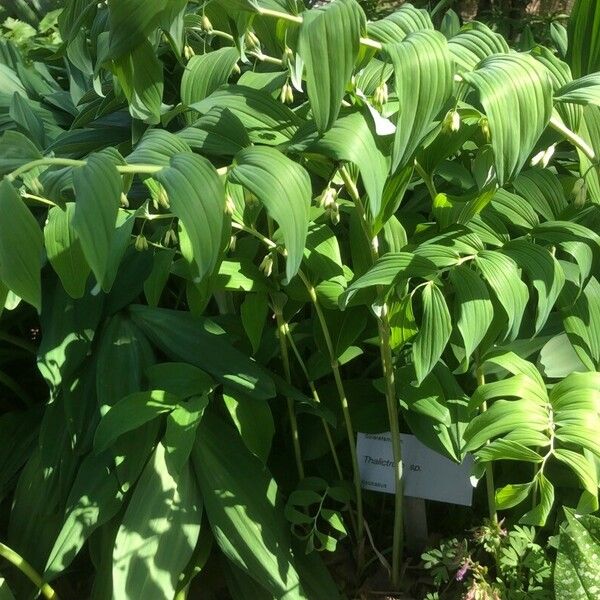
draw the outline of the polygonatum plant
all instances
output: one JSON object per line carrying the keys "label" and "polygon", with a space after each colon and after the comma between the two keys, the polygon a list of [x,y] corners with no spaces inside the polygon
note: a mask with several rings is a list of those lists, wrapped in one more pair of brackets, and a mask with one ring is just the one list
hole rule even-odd
{"label": "polygonatum plant", "polygon": [[[551,513],[562,503],[582,513],[597,511],[600,321],[598,266],[600,251],[600,54],[597,3],[579,0],[566,33],[548,48],[535,43],[520,52],[482,22],[450,26],[444,17],[406,4],[384,19],[369,22],[356,0],[339,0],[308,10],[300,0],[65,0],[58,21],[59,40],[32,39],[19,50],[10,40],[0,40],[0,277],[1,408],[0,495],[8,514],[0,553],[25,573],[8,581],[19,597],[56,596],[82,564],[81,594],[94,598],[183,598],[199,584],[241,598],[332,599],[355,593],[383,548],[390,547],[390,586],[401,585],[404,529],[400,432],[413,432],[422,442],[457,462],[475,451],[477,477],[485,476],[490,517],[530,499],[530,511],[515,514],[526,523],[551,526]],[[396,489],[392,518],[361,487],[355,432],[391,432]],[[352,580],[336,583],[318,551],[336,547],[349,546]],[[312,498],[332,496],[339,480],[351,483],[350,502],[312,514]],[[286,514],[310,544],[293,536],[287,519]]]}

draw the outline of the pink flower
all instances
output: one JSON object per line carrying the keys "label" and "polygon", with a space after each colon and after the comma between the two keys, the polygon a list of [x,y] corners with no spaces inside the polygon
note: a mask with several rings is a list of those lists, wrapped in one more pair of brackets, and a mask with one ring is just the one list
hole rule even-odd
{"label": "pink flower", "polygon": [[469,564],[468,562],[464,562],[456,573],[455,578],[458,581],[462,581],[469,570]]}

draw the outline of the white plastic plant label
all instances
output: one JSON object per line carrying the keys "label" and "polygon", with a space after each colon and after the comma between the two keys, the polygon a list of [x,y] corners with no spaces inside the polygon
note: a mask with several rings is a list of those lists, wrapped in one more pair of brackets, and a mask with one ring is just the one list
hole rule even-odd
{"label": "white plastic plant label", "polygon": [[[414,435],[401,434],[402,454],[404,481],[404,495],[412,497],[440,501],[452,504],[471,506],[473,490],[470,477],[473,461],[469,455],[462,464],[458,464],[425,446]],[[392,447],[390,433],[372,434],[357,433],[357,450],[362,488],[391,494],[395,492]]]}

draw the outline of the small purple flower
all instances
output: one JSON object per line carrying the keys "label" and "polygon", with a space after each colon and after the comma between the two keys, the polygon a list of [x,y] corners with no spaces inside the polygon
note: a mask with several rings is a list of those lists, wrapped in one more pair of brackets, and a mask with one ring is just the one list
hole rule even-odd
{"label": "small purple flower", "polygon": [[464,562],[456,573],[455,578],[458,581],[462,581],[469,570],[469,564],[468,562]]}

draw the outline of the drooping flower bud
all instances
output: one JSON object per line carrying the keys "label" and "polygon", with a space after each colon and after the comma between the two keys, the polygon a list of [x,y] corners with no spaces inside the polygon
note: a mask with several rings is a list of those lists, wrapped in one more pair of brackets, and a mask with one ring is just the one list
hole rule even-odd
{"label": "drooping flower bud", "polygon": [[229,247],[229,251],[231,252],[235,252],[237,241],[237,237],[236,235],[232,235],[230,238]]}
{"label": "drooping flower bud", "polygon": [[481,127],[482,133],[488,143],[491,141],[491,133],[488,120],[486,117],[482,117],[479,122],[479,123]]}
{"label": "drooping flower bud", "polygon": [[193,49],[190,45],[186,44],[184,47],[183,51],[185,59],[189,61],[195,54],[195,53]]}
{"label": "drooping flower bud", "polygon": [[134,246],[137,251],[144,251],[148,249],[148,243],[146,238],[143,234],[139,234],[136,238]]}
{"label": "drooping flower bud", "polygon": [[248,31],[245,35],[245,39],[246,47],[250,50],[260,50],[260,41],[253,31]]}
{"label": "drooping flower bud", "polygon": [[236,209],[236,206],[233,200],[233,199],[229,193],[226,194],[225,205],[225,213],[229,215],[233,215]]}
{"label": "drooping flower bud", "polygon": [[283,67],[286,67],[292,62],[293,58],[293,52],[291,48],[289,48],[286,44],[286,46],[282,55],[282,63]]}
{"label": "drooping flower bud", "polygon": [[461,124],[461,119],[460,114],[456,109],[448,111],[445,117],[442,126],[444,131],[451,132],[455,132],[459,131]]}
{"label": "drooping flower bud", "polygon": [[259,267],[260,271],[262,271],[266,277],[270,277],[272,273],[274,261],[270,253],[263,258],[263,259]]}
{"label": "drooping flower bud", "polygon": [[373,97],[373,103],[376,108],[382,109],[388,101],[389,96],[388,93],[388,87],[386,82],[381,82],[374,92]]}
{"label": "drooping flower bud", "polygon": [[163,208],[169,210],[170,206],[168,195],[165,188],[161,185],[159,185],[156,196],[156,200],[159,206]]}
{"label": "drooping flower bud", "polygon": [[544,169],[547,167],[554,153],[557,144],[553,144],[546,149],[539,152],[532,158],[530,162],[531,166],[541,165]]}
{"label": "drooping flower bud", "polygon": [[339,204],[335,201],[327,210],[330,220],[333,225],[337,225],[340,221],[340,217]]}
{"label": "drooping flower bud", "polygon": [[178,242],[177,236],[174,230],[170,229],[166,232],[164,240],[164,245],[167,247],[173,245],[171,246],[176,246]]}
{"label": "drooping flower bud", "polygon": [[213,27],[211,22],[209,18],[205,15],[203,15],[201,21],[201,25],[202,29],[208,33],[212,33],[213,31]]}
{"label": "drooping flower bud", "polygon": [[129,203],[126,194],[122,193],[121,192],[120,201],[120,206],[123,208],[127,208],[129,207]]}
{"label": "drooping flower bud", "polygon": [[575,206],[581,206],[585,204],[587,197],[587,184],[583,178],[578,178],[573,187],[574,202]]}
{"label": "drooping flower bud", "polygon": [[292,104],[294,99],[292,87],[287,81],[282,87],[280,95],[280,101],[285,104]]}
{"label": "drooping flower bud", "polygon": [[319,207],[329,210],[332,206],[337,204],[336,200],[337,200],[338,193],[336,189],[329,186],[322,192],[319,202]]}

